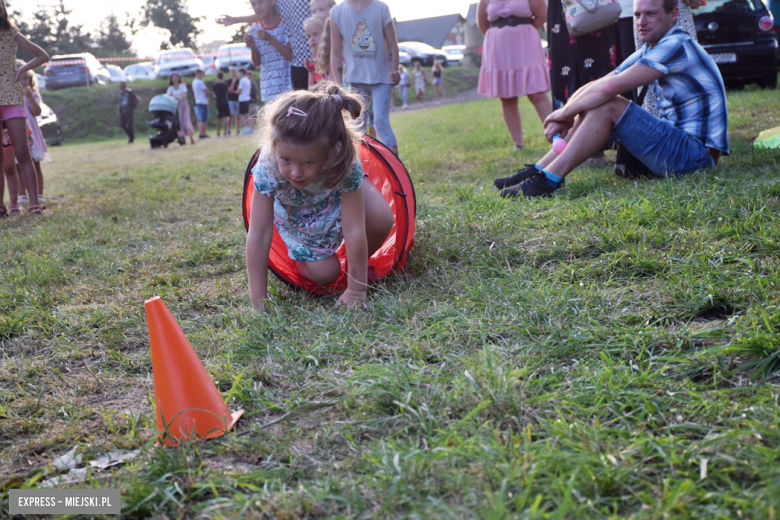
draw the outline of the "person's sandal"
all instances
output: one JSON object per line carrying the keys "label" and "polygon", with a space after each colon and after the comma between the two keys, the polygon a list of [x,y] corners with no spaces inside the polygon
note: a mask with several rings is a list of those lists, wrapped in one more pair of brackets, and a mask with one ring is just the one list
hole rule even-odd
{"label": "person's sandal", "polygon": [[9,206],[9,215],[16,216],[20,215],[21,213],[20,209],[18,205],[13,205]]}
{"label": "person's sandal", "polygon": [[5,206],[0,204],[0,218],[5,218],[8,216],[8,212]]}
{"label": "person's sandal", "polygon": [[34,204],[32,204],[28,206],[28,215],[31,216],[41,216],[43,215],[43,211],[40,205]]}

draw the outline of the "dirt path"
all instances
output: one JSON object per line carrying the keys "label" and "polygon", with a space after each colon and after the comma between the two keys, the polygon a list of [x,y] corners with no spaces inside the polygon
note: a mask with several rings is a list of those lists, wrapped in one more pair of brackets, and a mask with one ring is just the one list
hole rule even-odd
{"label": "dirt path", "polygon": [[[478,90],[475,86],[475,88],[462,92],[450,97],[446,97],[442,100],[432,101],[427,101],[421,106],[417,101],[412,99],[412,93],[410,89],[409,103],[407,110],[417,110],[425,108],[429,108],[443,105],[463,103],[487,98],[478,94]],[[391,112],[403,111],[403,107],[391,106]]]}

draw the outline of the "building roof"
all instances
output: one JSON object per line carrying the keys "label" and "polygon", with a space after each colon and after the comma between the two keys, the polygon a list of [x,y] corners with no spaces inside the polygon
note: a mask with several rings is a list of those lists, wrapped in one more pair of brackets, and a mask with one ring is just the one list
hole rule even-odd
{"label": "building roof", "polygon": [[469,8],[467,13],[466,20],[469,23],[476,23],[477,21],[477,5],[476,3],[474,4],[470,4]]}
{"label": "building roof", "polygon": [[459,14],[441,16],[400,22],[395,22],[395,26],[398,42],[422,42],[438,49],[443,45],[451,30],[454,25],[459,22],[463,22],[466,20]]}

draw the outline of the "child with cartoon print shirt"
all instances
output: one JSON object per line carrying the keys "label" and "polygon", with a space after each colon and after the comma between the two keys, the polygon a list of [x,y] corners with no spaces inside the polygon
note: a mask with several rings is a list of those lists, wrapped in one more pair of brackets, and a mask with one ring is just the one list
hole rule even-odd
{"label": "child with cartoon print shirt", "polygon": [[[373,102],[373,125],[380,140],[397,154],[397,142],[396,137],[390,125],[389,114],[393,85],[400,81],[398,47],[395,29],[388,6],[380,0],[347,0],[330,9],[332,42],[331,51],[331,78],[339,85],[343,80],[339,69],[343,56],[346,62],[344,80],[361,93],[364,97]],[[367,119],[364,124],[369,125]]]}

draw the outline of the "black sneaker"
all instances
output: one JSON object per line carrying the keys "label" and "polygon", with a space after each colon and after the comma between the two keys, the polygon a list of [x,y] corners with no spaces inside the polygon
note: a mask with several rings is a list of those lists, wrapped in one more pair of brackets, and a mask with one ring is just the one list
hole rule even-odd
{"label": "black sneaker", "polygon": [[520,187],[524,196],[530,198],[544,196],[549,196],[564,186],[564,180],[559,184],[557,184],[547,178],[544,173],[538,172],[523,183]]}
{"label": "black sneaker", "polygon": [[518,185],[528,179],[533,175],[540,171],[532,164],[527,164],[525,169],[516,171],[515,173],[509,176],[494,179],[493,183],[496,188],[501,189]]}

